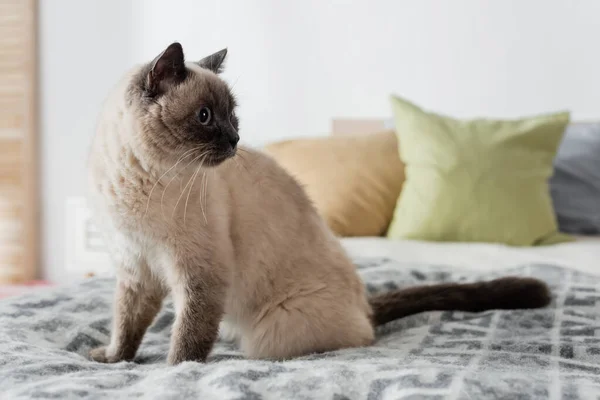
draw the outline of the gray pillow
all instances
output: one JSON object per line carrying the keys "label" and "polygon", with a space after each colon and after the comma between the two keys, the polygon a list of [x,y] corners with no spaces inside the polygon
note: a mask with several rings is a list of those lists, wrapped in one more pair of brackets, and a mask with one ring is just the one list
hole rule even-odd
{"label": "gray pillow", "polygon": [[554,162],[555,171],[550,181],[551,194],[558,220],[560,230],[567,233],[578,234],[600,234],[600,123],[576,123],[568,125]]}

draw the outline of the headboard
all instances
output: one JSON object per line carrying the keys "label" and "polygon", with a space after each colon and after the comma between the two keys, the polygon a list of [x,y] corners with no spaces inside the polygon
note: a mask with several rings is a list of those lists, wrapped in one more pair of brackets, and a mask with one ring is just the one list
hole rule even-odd
{"label": "headboard", "polygon": [[332,121],[332,135],[365,134],[379,132],[393,128],[391,124],[393,120],[389,119],[375,119],[341,118],[334,118]]}
{"label": "headboard", "polygon": [[[332,121],[332,134],[337,136],[341,135],[356,134],[367,134],[379,132],[390,129],[393,129],[393,118],[379,118],[381,119],[374,118],[370,119],[354,118],[334,118]],[[571,122],[570,125],[581,124],[600,123],[598,120],[577,120]]]}

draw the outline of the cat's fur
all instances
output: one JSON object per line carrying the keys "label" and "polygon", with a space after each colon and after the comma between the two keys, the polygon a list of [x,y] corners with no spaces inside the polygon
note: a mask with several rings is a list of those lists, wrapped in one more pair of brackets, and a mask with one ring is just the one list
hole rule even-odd
{"label": "cat's fur", "polygon": [[[285,359],[310,353],[373,344],[375,325],[420,311],[455,309],[474,311],[495,308],[528,308],[545,306],[549,300],[548,289],[540,280],[509,278],[484,283],[436,285],[393,292],[369,299],[351,261],[310,202],[301,186],[269,157],[256,151],[236,147],[238,123],[234,113],[235,101],[226,83],[219,77],[226,51],[218,52],[196,63],[184,63],[182,47],[175,42],[151,63],[132,69],[111,93],[102,111],[89,162],[90,200],[117,267],[117,284],[112,335],[110,345],[92,350],[91,358],[106,363],[133,359],[146,330],[161,307],[162,299],[170,292],[173,296],[176,314],[168,360],[172,365],[187,360],[205,361],[218,334],[237,342],[249,358]],[[198,116],[203,107],[211,108],[211,123],[201,124],[207,115]]]}

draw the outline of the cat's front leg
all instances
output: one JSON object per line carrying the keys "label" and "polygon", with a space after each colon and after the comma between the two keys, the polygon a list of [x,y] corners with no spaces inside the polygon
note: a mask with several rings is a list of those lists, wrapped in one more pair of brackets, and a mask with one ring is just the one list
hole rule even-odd
{"label": "cat's front leg", "polygon": [[173,326],[168,363],[174,365],[186,361],[192,361],[205,362],[218,336],[220,322],[223,316],[223,307],[225,291],[225,281],[219,277],[219,273],[215,269],[199,267],[192,265],[177,265],[171,281],[171,287],[176,310],[176,318]]}
{"label": "cat's front leg", "polygon": [[137,277],[131,276],[120,276],[117,280],[114,309],[113,324],[110,344],[90,351],[90,356],[95,362],[112,363],[133,360],[144,335],[147,329],[160,309],[166,293],[160,283],[149,275],[142,279],[139,274]]}

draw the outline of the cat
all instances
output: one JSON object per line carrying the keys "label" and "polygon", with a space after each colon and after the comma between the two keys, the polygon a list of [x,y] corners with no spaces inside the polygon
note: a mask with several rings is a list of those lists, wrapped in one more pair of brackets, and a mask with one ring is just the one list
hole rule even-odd
{"label": "cat", "polygon": [[259,151],[239,146],[236,100],[226,82],[220,78],[227,52],[226,48],[196,62],[185,62],[182,46],[174,42],[151,62],[131,69],[109,95],[101,112],[88,163],[90,204],[115,264],[117,280],[110,344],[90,351],[92,360],[111,363],[134,358],[145,332],[160,309],[164,297],[171,292],[176,310],[167,362],[172,365],[187,361],[205,362],[218,336],[236,342],[248,358],[282,360],[313,353],[370,345],[375,341],[374,327],[407,315],[432,310],[455,310],[474,311],[545,307],[550,301],[549,288],[542,282],[532,278],[507,277],[485,282],[414,287],[368,297],[355,268],[339,242],[318,213],[301,186],[270,157]]}

